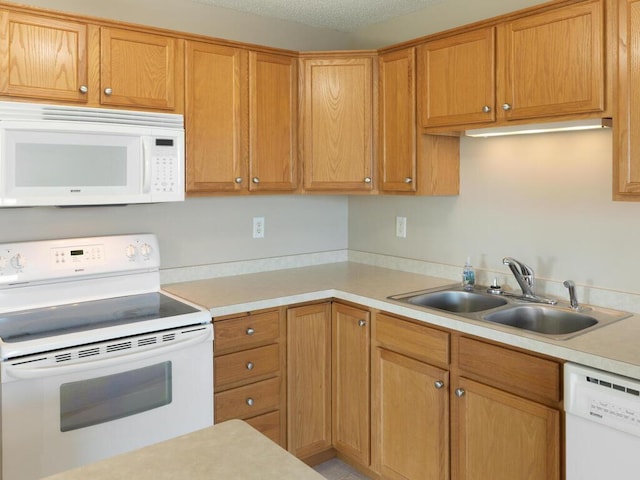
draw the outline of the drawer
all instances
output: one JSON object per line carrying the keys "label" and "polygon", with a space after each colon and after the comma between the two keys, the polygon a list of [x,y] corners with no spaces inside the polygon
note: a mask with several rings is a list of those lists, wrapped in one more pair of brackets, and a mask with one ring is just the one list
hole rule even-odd
{"label": "drawer", "polygon": [[449,333],[429,327],[425,325],[421,325],[384,314],[377,314],[375,328],[375,339],[378,343],[386,348],[426,362],[443,366],[447,366],[450,360]]}
{"label": "drawer", "polygon": [[540,402],[556,406],[561,398],[561,371],[562,365],[558,362],[465,337],[460,337],[458,360],[460,375],[469,377],[503,390]]}
{"label": "drawer", "polygon": [[246,422],[250,425],[275,442],[285,447],[283,439],[281,437],[281,412],[279,411],[272,412],[247,419]]}
{"label": "drawer", "polygon": [[215,423],[217,423],[234,418],[245,419],[266,413],[280,408],[280,386],[281,378],[278,377],[241,387],[214,394]]}
{"label": "drawer", "polygon": [[274,343],[279,340],[280,334],[280,312],[278,310],[256,314],[252,314],[242,317],[214,322],[214,354],[218,355],[269,343]]}
{"label": "drawer", "polygon": [[216,389],[226,386],[248,382],[268,376],[278,374],[280,369],[280,352],[279,345],[274,344],[219,356],[214,358],[214,381]]}

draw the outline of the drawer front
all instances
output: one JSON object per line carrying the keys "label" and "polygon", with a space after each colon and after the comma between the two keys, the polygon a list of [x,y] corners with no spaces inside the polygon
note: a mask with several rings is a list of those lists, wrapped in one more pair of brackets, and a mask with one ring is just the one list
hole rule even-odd
{"label": "drawer front", "polygon": [[378,314],[376,318],[375,331],[375,338],[378,343],[389,349],[426,362],[443,366],[447,366],[450,360],[449,333],[407,321],[384,314]]}
{"label": "drawer front", "polygon": [[271,311],[258,314],[253,314],[242,317],[214,322],[215,345],[214,350],[215,355],[222,354],[278,341],[280,334],[280,316],[279,311]]}
{"label": "drawer front", "polygon": [[247,419],[246,422],[250,425],[275,442],[285,447],[283,439],[281,437],[281,415],[280,411],[276,411],[254,417]]}
{"label": "drawer front", "polygon": [[561,400],[561,363],[473,339],[459,337],[459,347],[458,362],[461,375],[473,378],[500,389],[537,401],[555,406]]}
{"label": "drawer front", "polygon": [[278,344],[265,346],[219,356],[214,359],[214,375],[215,387],[218,388],[238,383],[247,382],[270,375],[276,375],[280,369],[280,350]]}
{"label": "drawer front", "polygon": [[245,419],[275,410],[279,409],[280,405],[280,377],[271,379],[219,393],[214,394],[215,423],[217,423],[234,418]]}

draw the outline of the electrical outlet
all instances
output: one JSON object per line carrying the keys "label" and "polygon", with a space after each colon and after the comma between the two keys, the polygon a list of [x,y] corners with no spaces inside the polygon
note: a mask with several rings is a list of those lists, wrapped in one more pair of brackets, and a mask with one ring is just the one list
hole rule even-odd
{"label": "electrical outlet", "polygon": [[253,220],[253,238],[264,238],[265,234],[265,221],[264,217],[254,217]]}
{"label": "electrical outlet", "polygon": [[402,238],[406,238],[407,233],[406,232],[407,225],[407,221],[406,217],[402,217],[398,216],[397,218],[396,216],[396,236]]}

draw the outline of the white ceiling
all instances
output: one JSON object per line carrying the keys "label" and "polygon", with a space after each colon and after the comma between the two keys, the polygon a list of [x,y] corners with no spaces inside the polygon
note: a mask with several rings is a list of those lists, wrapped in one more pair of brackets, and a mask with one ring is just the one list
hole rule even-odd
{"label": "white ceiling", "polygon": [[303,24],[346,32],[352,32],[360,28],[396,17],[414,12],[446,0],[189,0],[196,2],[279,19],[298,22]]}

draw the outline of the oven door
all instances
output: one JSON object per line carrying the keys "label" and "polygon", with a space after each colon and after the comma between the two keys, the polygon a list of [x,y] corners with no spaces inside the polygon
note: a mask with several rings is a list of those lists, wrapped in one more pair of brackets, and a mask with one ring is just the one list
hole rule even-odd
{"label": "oven door", "polygon": [[52,474],[203,428],[213,424],[213,332],[210,324],[170,330],[94,344],[6,361],[2,364],[2,480],[29,480]]}

